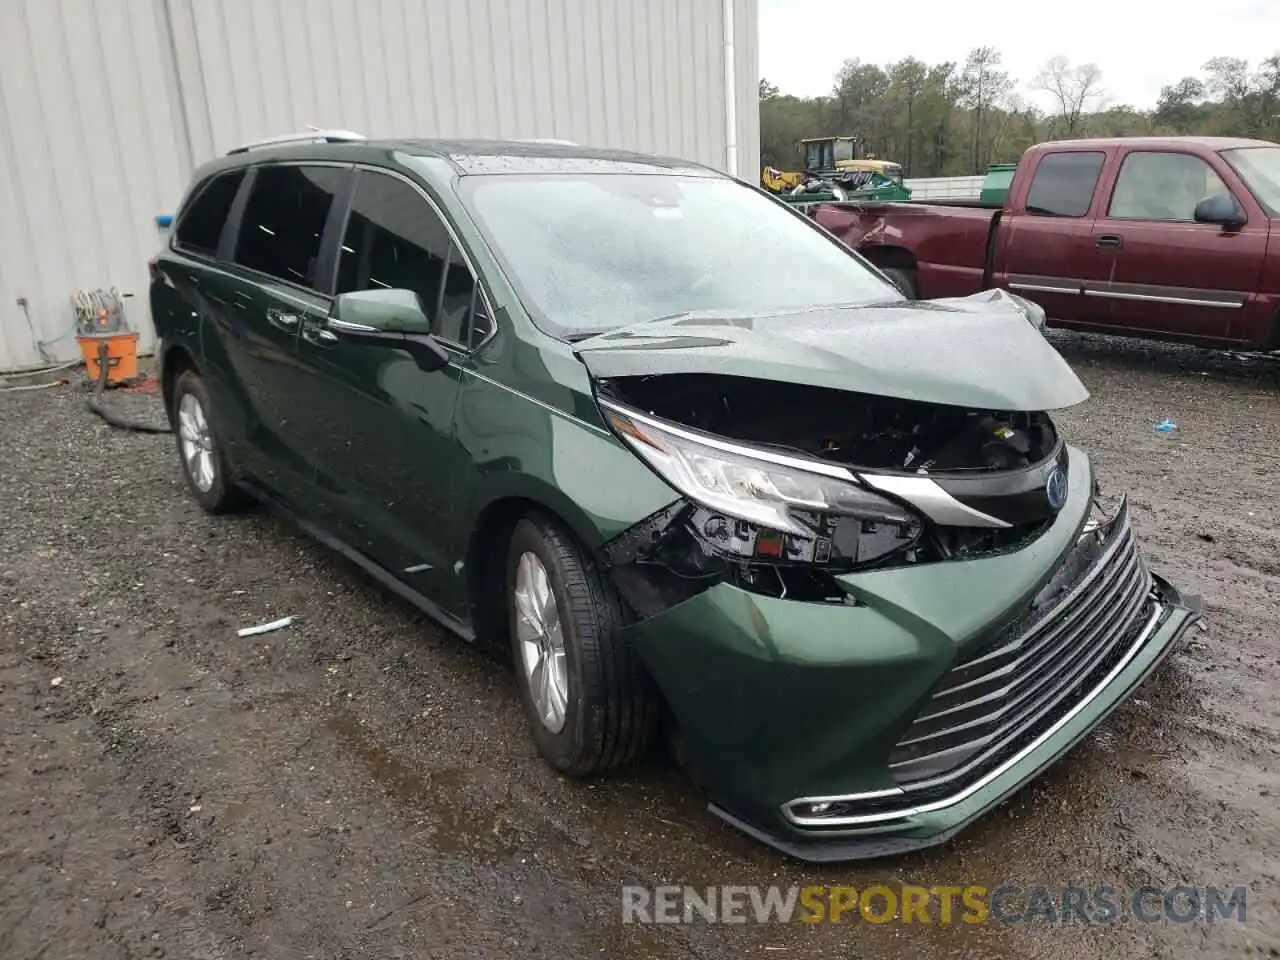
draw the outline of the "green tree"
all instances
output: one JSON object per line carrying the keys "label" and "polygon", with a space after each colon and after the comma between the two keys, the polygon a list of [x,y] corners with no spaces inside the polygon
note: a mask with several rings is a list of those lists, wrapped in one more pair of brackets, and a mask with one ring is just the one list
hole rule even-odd
{"label": "green tree", "polygon": [[1162,87],[1159,96],[1153,118],[1156,123],[1168,126],[1177,134],[1184,134],[1201,121],[1204,113],[1201,103],[1205,98],[1204,84],[1198,77],[1185,77],[1173,84]]}
{"label": "green tree", "polygon": [[929,64],[912,57],[882,65],[858,59],[847,59],[836,74],[830,96],[803,98],[786,94],[766,79],[759,82],[762,163],[784,170],[800,169],[799,140],[809,137],[842,135],[858,137],[860,152],[898,161],[910,177],[980,174],[991,161],[1015,161],[1028,146],[1061,136],[1124,136],[1157,134],[1218,135],[1280,139],[1280,52],[1254,65],[1238,57],[1215,57],[1206,62],[1199,75],[1173,80],[1163,87],[1153,110],[1124,105],[1105,105],[1100,72],[1094,65],[1074,66],[1064,58],[1054,57],[1024,87],[1047,92],[1053,108],[1043,116],[1033,104],[1015,94],[1015,82],[1001,67],[1000,52],[987,46],[971,51],[963,65],[952,62]]}
{"label": "green tree", "polygon": [[919,134],[918,125],[919,103],[928,81],[928,66],[914,57],[908,57],[890,66],[887,71],[890,82],[891,98],[899,105],[902,124],[900,134],[902,147],[896,152],[908,176],[913,172]]}
{"label": "green tree", "polygon": [[984,168],[990,159],[989,143],[986,138],[985,122],[993,107],[999,105],[1012,90],[1013,84],[1007,73],[999,68],[1002,59],[999,51],[992,47],[984,46],[973,49],[969,54],[961,75],[961,103],[971,111],[971,121],[972,165],[975,170]]}

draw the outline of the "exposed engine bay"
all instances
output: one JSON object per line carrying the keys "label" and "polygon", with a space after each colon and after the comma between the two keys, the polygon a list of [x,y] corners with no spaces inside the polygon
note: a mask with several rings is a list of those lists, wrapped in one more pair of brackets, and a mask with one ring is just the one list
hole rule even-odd
{"label": "exposed engine bay", "polygon": [[[785,516],[789,528],[734,516],[734,503],[716,510],[713,496],[690,495],[606,546],[604,560],[631,606],[643,617],[723,580],[766,595],[822,602],[853,603],[834,577],[857,570],[977,556],[1018,547],[1046,530],[1061,505],[1046,502],[1046,477],[1065,473],[1065,447],[1048,415],[971,409],[786,383],[712,374],[671,374],[598,380],[598,392],[612,429],[661,472],[682,469],[692,485],[706,481],[709,490],[772,491],[785,500],[790,484],[799,490],[811,479],[818,492],[795,496]],[[699,436],[781,455],[783,460],[827,463],[834,482],[786,467],[753,469],[748,456],[735,463],[733,450],[701,456]],[[885,478],[924,482],[975,522],[938,522],[908,498],[897,497]],[[828,510],[808,506],[832,482],[835,506]],[[662,425],[698,431],[685,437],[667,435]],[[855,476],[886,485],[858,484]]]}
{"label": "exposed engine bay", "polygon": [[714,374],[675,374],[646,377],[617,378],[602,385],[602,392],[652,415],[715,435],[864,468],[933,472],[1011,470],[1041,462],[1053,452],[1058,436],[1047,414],[981,411],[801,385]]}

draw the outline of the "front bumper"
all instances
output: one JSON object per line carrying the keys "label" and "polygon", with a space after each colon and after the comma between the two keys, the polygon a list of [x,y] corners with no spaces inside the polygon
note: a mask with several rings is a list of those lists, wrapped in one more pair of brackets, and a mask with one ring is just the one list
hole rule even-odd
{"label": "front bumper", "polygon": [[[840,580],[856,604],[805,603],[764,597],[721,584],[627,629],[681,725],[690,770],[708,791],[716,814],[780,850],[807,860],[838,860],[890,855],[943,842],[1044,770],[1106,717],[1154,670],[1199,612],[1199,603],[1147,571],[1133,545],[1123,504],[1093,554],[1082,553],[1093,485],[1088,458],[1072,449],[1068,500],[1055,523],[1029,546],[1010,554],[849,575]],[[1061,586],[1062,596],[1043,597]]]}

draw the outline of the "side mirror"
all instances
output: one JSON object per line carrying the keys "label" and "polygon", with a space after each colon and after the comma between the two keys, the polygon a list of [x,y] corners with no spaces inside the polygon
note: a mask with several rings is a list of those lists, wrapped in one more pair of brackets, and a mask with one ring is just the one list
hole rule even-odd
{"label": "side mirror", "polygon": [[1193,215],[1195,222],[1217,224],[1226,229],[1238,229],[1245,224],[1246,218],[1235,202],[1234,198],[1226,194],[1217,194],[1203,199],[1196,205]]}
{"label": "side mirror", "polygon": [[[430,335],[430,321],[422,307],[417,294],[407,289],[370,289],[341,294],[334,301],[331,317],[342,325],[360,326],[387,333],[412,333]],[[335,327],[335,332],[343,332]]]}
{"label": "side mirror", "polygon": [[424,373],[439,370],[448,363],[449,355],[431,333],[430,322],[415,292],[405,289],[377,289],[344,293],[335,298],[327,328],[338,339],[361,345],[390,347],[407,350]]}

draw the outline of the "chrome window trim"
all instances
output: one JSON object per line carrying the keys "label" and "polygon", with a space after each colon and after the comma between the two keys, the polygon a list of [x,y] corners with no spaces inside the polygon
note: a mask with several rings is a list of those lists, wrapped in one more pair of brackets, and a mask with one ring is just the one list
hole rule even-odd
{"label": "chrome window trim", "polygon": [[1205,307],[1231,309],[1242,309],[1245,305],[1245,301],[1230,301],[1201,298],[1177,297],[1093,289],[1086,287],[1084,291],[1085,296],[1089,296],[1102,298]]}
{"label": "chrome window trim", "polygon": [[[405,183],[418,193],[445,227],[455,248],[459,250],[481,296],[490,324],[490,331],[480,342],[472,346],[437,336],[439,342],[454,349],[465,356],[477,353],[496,337],[498,326],[497,317],[485,285],[472,257],[453,225],[440,206],[421,185],[399,171],[366,162],[354,162],[353,166],[358,171],[366,171],[392,177]],[[354,203],[354,192],[351,199]]]}

